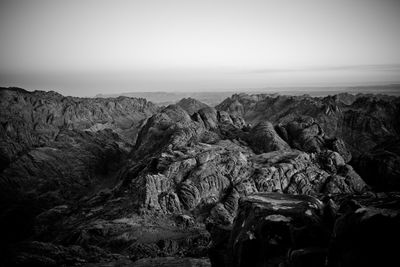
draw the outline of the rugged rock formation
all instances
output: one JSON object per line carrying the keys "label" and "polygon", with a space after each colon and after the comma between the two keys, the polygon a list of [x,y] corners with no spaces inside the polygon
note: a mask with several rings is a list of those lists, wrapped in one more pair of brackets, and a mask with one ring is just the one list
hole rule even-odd
{"label": "rugged rock formation", "polygon": [[[307,248],[318,247],[328,242],[327,232],[322,226],[322,202],[312,197],[302,196],[281,195],[268,193],[269,194],[255,194],[242,199],[240,203],[239,212],[234,224],[228,246],[232,248],[232,262],[227,266],[261,266],[276,265],[283,261],[291,248],[292,255],[297,250],[303,250]],[[321,266],[324,262],[322,256],[322,257]],[[320,251],[316,253],[324,253]]]}
{"label": "rugged rock formation", "polygon": [[[227,99],[217,106],[217,110],[223,110],[232,113],[242,115],[247,122],[253,124],[261,121],[268,120],[275,124],[282,123],[287,123],[300,116],[307,116],[316,120],[328,137],[342,137],[351,148],[353,152],[357,154],[361,152],[367,151],[375,145],[393,137],[398,135],[399,131],[400,123],[398,115],[400,102],[399,98],[393,97],[386,97],[358,95],[356,96],[343,95],[330,96],[322,98],[315,98],[307,96],[282,96],[260,95],[253,95],[239,94]],[[347,96],[352,99],[342,100]]]}
{"label": "rugged rock formation", "polygon": [[[101,169],[106,170],[113,161],[119,162],[118,158],[128,151],[135,140],[135,134],[142,120],[149,116],[157,111],[157,107],[143,99],[134,99],[123,97],[115,99],[87,99],[68,97],[64,97],[54,92],[49,93],[38,91],[30,92],[20,89],[11,89],[1,88],[0,93],[0,147],[1,183],[10,183],[14,186],[23,187],[36,183],[35,179],[54,180],[61,175],[67,184],[73,179],[77,179],[79,184],[90,178],[91,172]],[[28,184],[21,184],[26,180]],[[39,187],[44,186],[39,182]],[[8,187],[4,184],[3,189]]]}
{"label": "rugged rock formation", "polygon": [[263,121],[258,124],[254,127],[252,129],[249,135],[248,142],[254,151],[257,153],[269,152],[279,150],[286,150],[290,148],[288,144],[277,134],[272,124],[267,121]]}
{"label": "rugged rock formation", "polygon": [[195,113],[204,108],[208,107],[209,106],[195,99],[188,97],[190,98],[184,98],[175,104],[183,109],[190,115],[194,114]]}
{"label": "rugged rock formation", "polygon": [[[275,124],[279,135],[294,148],[312,152],[328,149],[338,152],[348,163],[353,157],[357,171],[363,172],[363,166],[368,165],[368,154],[372,155],[377,149],[385,150],[385,142],[395,142],[400,132],[400,98],[376,95],[355,95],[343,94],[321,98],[307,96],[253,95],[239,94],[227,99],[215,108],[234,114],[243,116],[247,123],[255,124],[267,120]],[[374,159],[381,157],[380,161],[386,161],[387,155],[374,153]],[[385,178],[387,173],[381,172],[385,176],[378,179],[386,180],[392,180],[392,178]],[[396,157],[400,154],[395,151]]]}
{"label": "rugged rock formation", "polygon": [[254,157],[255,167],[255,172],[253,177],[258,191],[291,193],[294,194],[304,194],[315,195],[319,193],[360,193],[366,190],[367,186],[364,182],[352,168],[351,166],[345,164],[343,158],[337,153],[331,151],[315,155],[293,150],[295,151],[262,154]]}
{"label": "rugged rock formation", "polygon": [[[202,258],[210,255],[213,266],[226,266],[226,260],[239,267],[249,261],[255,264],[284,263],[290,266],[317,266],[328,257],[332,263],[345,264],[352,261],[339,250],[330,249],[330,243],[341,244],[342,239],[333,241],[331,235],[343,228],[335,228],[338,218],[360,207],[382,208],[376,200],[370,201],[373,194],[363,179],[365,175],[374,187],[373,175],[385,175],[388,185],[393,185],[398,171],[397,158],[398,151],[390,145],[380,144],[376,149],[354,155],[354,148],[359,144],[348,144],[349,138],[341,135],[339,124],[347,111],[355,107],[362,97],[339,96],[320,99],[307,97],[253,96],[234,96],[221,104],[217,109],[203,105],[192,99],[181,100],[177,105],[159,108],[142,99],[123,98],[107,99],[85,99],[65,97],[55,93],[29,92],[18,89],[2,89],[0,137],[2,168],[0,174],[0,210],[1,248],[9,257],[3,260],[5,265],[28,266],[34,264],[41,266],[73,265],[100,266],[147,266],[163,264],[169,266],[184,264],[191,266],[206,266],[210,263]],[[368,166],[383,166],[374,173],[359,175],[352,165],[359,167],[368,162]],[[390,101],[384,97],[368,105],[382,108],[380,101]],[[396,200],[396,196],[388,195],[384,203]],[[383,123],[394,122],[388,114]],[[372,140],[372,133],[368,132],[366,140]],[[395,104],[384,112],[395,110]]]}
{"label": "rugged rock formation", "polygon": [[[211,208],[211,217],[217,217],[228,223],[232,221],[239,197],[251,192],[270,191],[307,194],[328,193],[345,193],[362,192],[367,188],[362,180],[337,152],[327,150],[314,154],[293,150],[277,135],[272,125],[268,122],[257,125],[248,132],[244,131],[241,124],[234,124],[212,108],[201,109],[191,117],[179,106],[169,106],[159,113],[150,118],[139,134],[133,157],[142,158],[147,154],[147,159],[141,161],[142,166],[139,171],[135,166],[130,167],[123,174],[124,185],[128,185],[134,197],[134,202],[140,207],[170,213],[186,211],[200,212],[205,208]],[[237,139],[226,140],[220,129],[228,124],[237,131]],[[249,149],[241,138],[249,141],[253,150]],[[255,152],[278,150],[274,152],[255,155]]]}
{"label": "rugged rock formation", "polygon": [[24,154],[21,155],[8,166],[0,175],[0,181],[2,197],[9,195],[13,192],[29,192],[39,197],[52,194],[62,199],[53,199],[55,205],[62,200],[68,199],[72,201],[75,197],[80,195],[95,183],[99,184],[105,180],[101,177],[109,177],[114,172],[119,165],[121,160],[126,157],[128,148],[121,138],[110,130],[104,130],[94,133],[82,131],[64,130],[59,132],[54,141],[48,142],[46,146],[37,147],[33,147]]}
{"label": "rugged rock formation", "polygon": [[50,142],[55,140],[60,132],[65,129],[95,132],[106,129],[111,129],[122,135],[128,143],[134,144],[134,136],[141,121],[156,112],[159,108],[144,99],[136,99],[124,97],[120,97],[115,99],[93,99],[70,97],[66,97],[54,92],[45,92],[41,91],[29,92],[22,89],[6,88],[0,88],[0,123],[0,161],[1,171],[18,157],[33,147],[45,146]]}
{"label": "rugged rock formation", "polygon": [[46,210],[58,205],[71,205],[84,196],[95,194],[104,188],[111,187],[115,184],[118,170],[126,159],[136,138],[136,134],[141,122],[159,109],[144,99],[134,99],[123,97],[116,99],[88,99],[64,97],[54,92],[28,92],[22,89],[2,88],[0,92],[0,206],[2,246],[31,236],[36,231],[32,228],[37,215]]}
{"label": "rugged rock formation", "polygon": [[399,231],[397,225],[399,221],[399,197],[394,195],[384,195],[378,196],[364,195],[356,201],[348,197],[325,198],[323,202],[310,196],[269,193],[256,193],[241,199],[239,207],[239,211],[232,228],[223,228],[216,226],[210,228],[213,238],[213,242],[210,252],[211,261],[213,266],[339,266],[369,266],[390,265],[397,261],[396,247],[392,245],[399,239]]}

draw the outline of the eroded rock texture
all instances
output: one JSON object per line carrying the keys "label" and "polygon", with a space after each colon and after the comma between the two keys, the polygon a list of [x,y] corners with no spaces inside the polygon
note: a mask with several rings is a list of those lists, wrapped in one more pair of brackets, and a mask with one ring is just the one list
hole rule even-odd
{"label": "eroded rock texture", "polygon": [[[398,131],[398,99],[343,95],[323,98],[252,95],[235,95],[214,108],[192,99],[184,99],[176,104],[160,108],[145,100],[123,97],[111,99],[85,99],[62,96],[53,92],[28,92],[21,89],[1,89],[0,144],[1,152],[0,195],[1,249],[6,252],[1,259],[3,265],[32,266],[164,266],[207,266],[211,263],[204,258],[210,257],[212,266],[315,266],[355,264],[354,259],[338,248],[349,246],[344,238],[332,238],[348,231],[340,225],[362,224],[357,208],[380,209],[386,203],[397,203],[396,194],[378,195],[372,192],[377,188],[397,187],[398,151],[392,138]],[[388,208],[391,215],[397,209],[394,204]],[[365,172],[359,171],[361,166],[366,166]]]}
{"label": "eroded rock texture", "polygon": [[[41,213],[61,205],[75,206],[77,201],[83,197],[96,194],[104,188],[112,187],[116,182],[117,173],[128,155],[135,141],[137,131],[143,121],[158,110],[156,106],[144,99],[119,98],[115,99],[88,99],[65,97],[54,92],[30,92],[20,89],[12,89],[1,88],[0,96],[0,200],[2,247],[29,237],[35,234],[34,224]],[[55,219],[48,219],[49,224],[57,223]],[[62,220],[68,212],[59,214]]]}
{"label": "eroded rock texture", "polygon": [[189,115],[191,115],[200,110],[209,106],[195,99],[188,97],[190,98],[186,98],[182,99],[178,102],[175,104],[177,105],[184,109]]}
{"label": "eroded rock texture", "polygon": [[[370,179],[372,185],[375,179],[380,179],[384,181],[378,183],[381,189],[388,190],[399,189],[400,185],[397,181],[393,184],[392,178],[394,174],[390,169],[396,160],[390,159],[399,155],[398,150],[392,150],[390,156],[386,153],[376,153],[375,151],[388,149],[387,143],[393,143],[398,138],[400,131],[400,98],[378,95],[358,95],[342,94],[321,98],[306,96],[287,96],[260,94],[255,95],[238,94],[231,97],[222,102],[216,109],[243,116],[247,123],[255,124],[267,120],[276,125],[277,131],[284,140],[294,148],[309,152],[318,151],[325,148],[338,152],[348,162],[353,158],[353,164],[358,172],[363,172],[370,161],[367,156],[374,152],[373,159],[384,163],[386,170],[382,170],[379,178],[369,176],[364,179]],[[387,180],[391,180],[390,184],[396,187],[387,186]]]}
{"label": "eroded rock texture", "polygon": [[[339,153],[326,149],[312,154],[293,149],[279,137],[271,123],[265,122],[257,125],[247,132],[242,123],[236,124],[232,120],[227,120],[217,111],[211,108],[205,108],[189,117],[185,111],[177,106],[169,106],[159,113],[150,118],[139,134],[138,141],[133,155],[141,158],[147,154],[147,158],[140,163],[142,167],[138,170],[137,165],[128,168],[123,174],[124,183],[134,195],[133,199],[138,207],[168,213],[187,211],[198,213],[203,213],[205,209],[210,209],[211,220],[216,219],[231,222],[235,213],[239,197],[254,192],[280,192],[298,194],[339,193],[361,193],[368,188],[355,171],[345,161]],[[236,133],[235,136],[224,137],[223,130],[228,126],[233,129],[230,133]]]}

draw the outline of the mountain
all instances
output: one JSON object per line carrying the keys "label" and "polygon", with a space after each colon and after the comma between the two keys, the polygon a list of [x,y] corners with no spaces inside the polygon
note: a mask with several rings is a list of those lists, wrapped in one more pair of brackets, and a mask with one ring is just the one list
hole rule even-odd
{"label": "mountain", "polygon": [[195,99],[204,103],[210,106],[214,106],[218,104],[226,98],[230,96],[235,93],[232,91],[220,91],[207,91],[203,92],[199,91],[189,92],[153,92],[132,92],[117,94],[99,94],[95,97],[102,98],[106,98],[123,96],[137,98],[145,98],[154,103],[161,106],[165,106],[177,103],[180,99],[184,98],[188,98]]}
{"label": "mountain", "polygon": [[194,113],[199,111],[199,110],[207,107],[209,106],[195,99],[188,97],[190,98],[184,98],[175,104],[179,106],[182,108],[190,115],[194,114]]}
{"label": "mountain", "polygon": [[228,90],[218,89],[202,91],[203,90],[191,91],[169,91],[147,92],[143,91],[135,92],[130,92],[115,94],[99,94],[94,97],[101,98],[114,98],[122,96],[137,98],[145,98],[159,105],[165,106],[176,103],[183,98],[192,98],[202,102],[210,106],[214,107],[227,98],[239,91],[249,94],[265,94],[276,95],[280,94],[285,95],[300,96],[306,94],[315,97],[324,97],[330,95],[335,95],[344,93],[348,93],[353,95],[360,94],[380,95],[381,97],[388,96],[400,96],[400,84],[390,84],[388,85],[350,86],[310,87],[278,87],[256,88],[237,88],[234,90]]}
{"label": "mountain", "polygon": [[[31,266],[174,266],[184,264],[191,266],[266,266],[277,263],[292,266],[324,266],[328,259],[330,266],[361,266],[368,259],[375,264],[378,258],[384,263],[396,255],[386,242],[382,244],[384,238],[397,239],[398,233],[400,194],[388,191],[398,190],[398,125],[399,97],[342,94],[325,97],[238,94],[228,98],[214,108],[194,99],[189,98],[161,108],[143,99],[125,97],[84,99],[63,96],[53,92],[30,92],[15,88],[3,88],[0,92],[1,143],[0,208],[2,265]],[[383,236],[370,234],[374,228],[383,230]],[[368,253],[372,249],[378,253]]]}
{"label": "mountain", "polygon": [[[397,147],[396,141],[400,132],[400,98],[392,96],[358,94],[354,95],[345,93],[337,95],[324,97],[296,96],[247,95],[247,94],[234,95],[221,103],[215,108],[243,117],[248,123],[255,124],[267,120],[275,124],[276,129],[291,146],[310,152],[318,150],[318,144],[323,139],[341,138],[349,149],[353,158],[354,167],[360,171],[364,169],[363,164],[359,159],[373,150],[379,149],[386,142],[391,142]],[[381,179],[380,185],[385,186],[385,180],[388,176],[375,172]],[[367,181],[376,179],[366,172],[365,177]],[[400,188],[400,180],[395,183],[395,188]],[[394,183],[390,182],[386,185],[389,189]],[[399,155],[396,148],[394,154]]]}
{"label": "mountain", "polygon": [[0,207],[2,215],[1,229],[5,242],[13,242],[29,236],[33,226],[32,219],[42,211],[60,205],[71,204],[81,197],[93,194],[105,186],[112,185],[119,167],[126,157],[134,143],[138,128],[145,119],[157,111],[158,107],[144,99],[132,99],[124,97],[113,99],[86,99],[63,96],[57,93],[40,91],[30,92],[16,88],[0,88],[0,95],[0,186]]}

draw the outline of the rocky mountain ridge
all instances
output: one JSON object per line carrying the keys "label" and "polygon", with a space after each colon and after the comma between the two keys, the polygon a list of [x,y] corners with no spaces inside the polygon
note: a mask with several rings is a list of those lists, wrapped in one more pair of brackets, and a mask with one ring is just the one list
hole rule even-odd
{"label": "rocky mountain ridge", "polygon": [[[399,157],[397,149],[399,99],[391,97],[355,96],[346,94],[323,98],[256,95],[234,95],[213,109],[193,99],[185,99],[174,105],[160,108],[143,99],[121,97],[114,99],[84,99],[65,97],[55,93],[36,92],[31,93],[18,89],[0,89],[2,169],[0,174],[1,198],[2,249],[12,255],[4,263],[20,266],[88,266],[92,264],[108,266],[156,266],[164,261],[175,267],[179,262],[194,266],[244,266],[250,263],[266,265],[302,266],[304,257],[320,264],[328,259],[331,267],[352,262],[328,246],[338,220],[361,208],[390,213],[397,220],[399,198],[394,193],[376,193],[376,188],[385,191],[389,182],[396,189]],[[271,228],[271,234],[282,235],[281,228],[302,225],[310,219],[324,234],[324,240],[299,245],[272,239],[255,229]],[[314,203],[309,212],[293,206],[293,213],[285,213],[285,206],[270,206],[277,201],[290,205],[294,200]],[[266,215],[271,224],[257,226],[258,207],[269,210]],[[354,162],[359,166],[384,166],[374,170],[375,179],[353,167]],[[248,254],[249,249],[264,255],[263,248],[272,253],[266,258]],[[311,235],[308,228],[297,233],[307,239]],[[239,223],[248,219],[255,232],[246,226]],[[308,253],[308,246],[319,248]],[[305,212],[310,218],[298,218]],[[307,253],[303,256],[299,250],[305,248]],[[285,232],[282,241],[292,234]],[[276,245],[259,246],[267,242]],[[288,251],[298,252],[287,256]],[[230,257],[231,253],[239,258]]]}
{"label": "rocky mountain ridge", "polygon": [[[344,141],[353,158],[352,165],[362,173],[364,164],[362,160],[375,151],[388,146],[384,144],[390,142],[393,152],[398,150],[397,142],[400,132],[400,98],[392,96],[378,95],[353,95],[345,93],[337,95],[317,98],[305,95],[298,97],[289,96],[253,95],[240,94],[231,96],[215,108],[242,116],[247,123],[256,124],[266,120],[272,122],[282,137],[292,146],[309,152],[318,150],[318,144],[322,139],[329,140],[340,138]],[[389,182],[383,181],[392,174],[384,174],[385,170],[393,169],[389,166],[399,164],[399,153],[389,153],[393,159],[385,162],[390,165],[381,167],[383,173],[373,173],[382,176],[379,187],[400,188],[400,184],[393,184],[393,179]],[[373,183],[376,178],[364,171],[364,179]],[[305,147],[300,147],[298,138],[303,139]],[[291,135],[296,137],[291,139]]]}

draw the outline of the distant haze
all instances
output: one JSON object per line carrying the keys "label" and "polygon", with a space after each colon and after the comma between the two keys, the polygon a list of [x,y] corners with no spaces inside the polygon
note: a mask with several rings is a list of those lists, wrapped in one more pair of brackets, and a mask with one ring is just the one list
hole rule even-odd
{"label": "distant haze", "polygon": [[366,85],[400,83],[400,0],[293,0],[193,1],[153,0],[139,1],[70,0],[66,1],[49,0],[3,1],[0,4],[0,86],[16,86],[29,89],[54,90],[66,95],[91,96],[98,94],[115,94],[123,92],[154,91],[221,91],[245,88]]}

